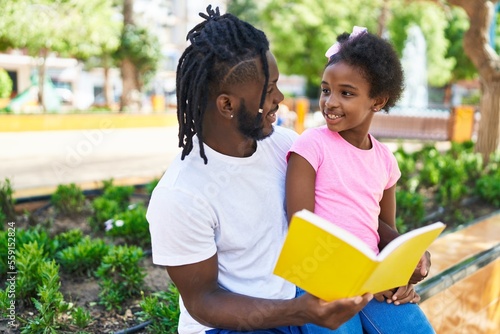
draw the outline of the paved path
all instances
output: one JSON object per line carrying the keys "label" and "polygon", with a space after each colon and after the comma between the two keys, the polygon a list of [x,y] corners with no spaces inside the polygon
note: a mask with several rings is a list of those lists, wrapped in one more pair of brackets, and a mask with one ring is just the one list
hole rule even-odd
{"label": "paved path", "polygon": [[[0,180],[10,179],[15,191],[15,197],[27,197],[51,194],[59,184],[77,183],[84,189],[100,188],[102,180],[113,178],[117,184],[135,184],[146,183],[153,179],[161,176],[180,149],[178,148],[177,125],[145,128],[106,128],[83,130],[34,131],[14,132],[0,132]],[[417,141],[404,141],[404,149],[415,150],[423,145]],[[395,141],[385,141],[393,151],[399,146]],[[438,142],[443,149],[449,142]]]}
{"label": "paved path", "polygon": [[159,127],[157,128],[123,129],[102,129],[67,131],[0,132],[0,180],[10,179],[17,197],[32,196],[50,193],[59,184],[77,183],[86,188],[92,188],[99,187],[100,181],[112,178],[116,180],[132,180],[127,183],[135,183],[139,180],[149,180],[162,175],[174,157],[180,150],[177,146],[177,127]]}

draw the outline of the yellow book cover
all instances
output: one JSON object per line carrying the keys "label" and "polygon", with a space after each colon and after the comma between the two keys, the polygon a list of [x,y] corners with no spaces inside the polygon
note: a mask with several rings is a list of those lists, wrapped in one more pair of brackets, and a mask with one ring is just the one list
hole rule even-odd
{"label": "yellow book cover", "polygon": [[286,238],[274,270],[275,274],[295,284],[304,290],[326,301],[362,295],[367,292],[376,293],[407,284],[419,261],[425,251],[444,229],[445,224],[438,222],[416,229],[402,235],[393,240],[377,255],[362,241],[356,236],[311,212],[307,210],[303,210],[296,213],[292,218]]}

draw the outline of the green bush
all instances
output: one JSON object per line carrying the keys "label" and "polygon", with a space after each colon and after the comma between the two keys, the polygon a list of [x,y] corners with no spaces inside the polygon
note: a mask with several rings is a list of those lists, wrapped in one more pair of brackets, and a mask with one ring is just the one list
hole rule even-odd
{"label": "green bush", "polygon": [[59,234],[54,237],[54,241],[56,242],[57,247],[57,251],[73,246],[79,243],[83,238],[83,233],[81,230],[77,229],[74,229],[67,231]]}
{"label": "green bush", "polygon": [[16,265],[17,269],[16,286],[16,298],[24,302],[29,302],[31,298],[36,296],[37,287],[42,284],[42,277],[39,268],[46,260],[46,255],[44,252],[42,247],[35,241],[22,245],[16,255]]}
{"label": "green bush", "polygon": [[92,207],[92,214],[89,218],[89,224],[94,231],[104,231],[105,227],[104,221],[105,222],[113,218],[117,214],[121,211],[119,203],[114,200],[112,200],[102,197],[98,197],[93,200],[91,205]]}
{"label": "green bush", "polygon": [[67,185],[59,185],[56,190],[51,197],[51,202],[59,213],[70,216],[81,213],[84,209],[85,205],[85,197],[80,187],[73,183]]}
{"label": "green bush", "polygon": [[115,308],[121,310],[121,304],[129,298],[140,294],[143,286],[145,274],[144,269],[140,266],[140,262],[143,256],[143,251],[139,247],[133,246],[117,246],[111,248],[108,254],[104,257],[100,266],[96,272],[96,276],[100,279],[100,290],[99,294],[100,302],[108,310]]}
{"label": "green bush", "polygon": [[17,245],[19,246],[30,243],[36,242],[42,249],[42,250],[47,257],[52,258],[55,254],[58,248],[58,244],[54,241],[42,227],[37,226],[33,228],[27,229],[16,229],[16,235]]}
{"label": "green bush", "polygon": [[113,179],[108,180],[104,182],[103,193],[101,197],[109,200],[117,202],[121,210],[125,210],[130,203],[130,199],[135,190],[134,186],[117,186],[113,185]]}
{"label": "green bush", "polygon": [[15,201],[13,197],[13,191],[12,186],[9,179],[7,177],[4,182],[0,182],[0,221],[2,224],[0,228],[1,229],[5,228],[3,222],[10,222],[15,221]]}
{"label": "green bush", "polygon": [[56,254],[56,258],[58,262],[62,267],[64,271],[78,276],[85,275],[90,276],[99,266],[103,258],[107,253],[109,248],[102,239],[92,239],[88,236],[84,238],[76,245],[63,249]]}
{"label": "green bush", "polygon": [[38,274],[41,279],[41,283],[37,289],[38,299],[32,298],[37,313],[33,319],[29,319],[27,325],[22,327],[21,334],[47,333],[57,333],[62,324],[59,320],[59,315],[69,309],[69,305],[65,302],[62,294],[60,291],[60,287],[59,266],[53,261],[42,261],[38,267]]}
{"label": "green bush", "polygon": [[7,71],[2,68],[0,68],[0,98],[10,98],[12,92],[13,86],[12,80],[11,80],[9,75],[8,75]]}
{"label": "green bush", "polygon": [[479,178],[476,184],[475,189],[475,193],[480,196],[480,198],[493,205],[498,208],[500,208],[500,170],[497,170],[497,172],[490,175],[484,175]]}
{"label": "green bush", "polygon": [[140,305],[142,309],[140,315],[143,320],[151,320],[151,322],[147,329],[149,333],[154,333],[177,334],[177,326],[180,314],[179,299],[179,293],[176,287],[172,284],[168,287],[168,291],[163,291],[155,293],[150,296],[144,298]]}
{"label": "green bush", "polygon": [[424,204],[425,200],[424,196],[417,193],[402,190],[398,190],[396,194],[397,211],[396,224],[397,230],[401,233],[420,227],[422,225],[422,221],[425,215],[425,208]]}
{"label": "green bush", "polygon": [[114,219],[109,221],[109,229],[108,226],[106,234],[115,238],[122,238],[126,243],[141,246],[150,246],[151,241],[150,240],[149,224],[146,218],[146,208],[142,205],[135,205],[128,210],[115,215]]}

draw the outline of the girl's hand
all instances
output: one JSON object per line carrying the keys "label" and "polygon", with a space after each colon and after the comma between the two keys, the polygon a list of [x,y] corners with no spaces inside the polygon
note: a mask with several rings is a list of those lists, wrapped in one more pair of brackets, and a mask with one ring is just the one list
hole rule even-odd
{"label": "girl's hand", "polygon": [[392,299],[388,299],[388,302],[394,302],[395,305],[399,305],[407,303],[417,303],[420,301],[420,297],[416,292],[413,284],[408,284],[407,286],[403,286],[396,289],[396,290],[391,298]]}
{"label": "girl's hand", "polygon": [[380,302],[386,301],[388,303],[394,303],[395,305],[399,305],[407,303],[418,303],[420,300],[420,296],[415,292],[413,284],[409,284],[406,286],[384,291],[373,295],[375,299]]}

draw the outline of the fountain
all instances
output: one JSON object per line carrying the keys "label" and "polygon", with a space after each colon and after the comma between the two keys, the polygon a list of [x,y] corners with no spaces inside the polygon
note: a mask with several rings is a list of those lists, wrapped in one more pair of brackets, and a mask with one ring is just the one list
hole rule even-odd
{"label": "fountain", "polygon": [[405,76],[405,89],[402,97],[397,106],[404,111],[410,111],[414,109],[421,110],[427,109],[428,103],[427,69],[426,50],[426,42],[422,32],[419,26],[413,25],[407,30],[407,37],[401,61]]}

